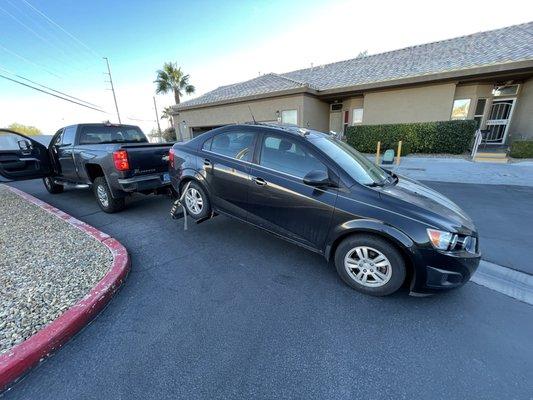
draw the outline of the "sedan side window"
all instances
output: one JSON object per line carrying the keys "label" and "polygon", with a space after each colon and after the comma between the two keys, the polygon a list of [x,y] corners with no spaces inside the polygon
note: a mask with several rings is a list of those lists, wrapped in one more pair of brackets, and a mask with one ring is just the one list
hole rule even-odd
{"label": "sedan side window", "polygon": [[210,150],[211,152],[244,161],[251,161],[253,153],[255,134],[248,132],[227,132],[221,133],[213,137]]}
{"label": "sedan side window", "polygon": [[328,172],[327,167],[315,157],[301,144],[291,139],[274,136],[266,135],[262,143],[261,156],[259,164],[267,168],[303,179],[310,171],[319,171]]}

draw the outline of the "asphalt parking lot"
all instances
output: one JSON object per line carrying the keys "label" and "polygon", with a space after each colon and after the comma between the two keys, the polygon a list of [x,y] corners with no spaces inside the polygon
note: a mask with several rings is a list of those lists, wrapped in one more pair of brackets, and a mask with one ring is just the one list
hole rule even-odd
{"label": "asphalt parking lot", "polygon": [[[412,298],[404,291],[387,298],[372,298],[357,293],[343,284],[333,268],[322,257],[225,217],[218,217],[183,232],[183,223],[171,220],[168,215],[170,200],[163,197],[137,197],[122,213],[110,215],[101,212],[90,192],[69,190],[60,195],[48,195],[40,181],[29,181],[17,186],[115,237],[127,247],[132,257],[132,271],[124,287],[97,319],[75,338],[5,395],[9,399],[81,399],[270,398],[341,399],[368,398],[529,399],[533,390],[532,307],[472,283],[459,290],[429,298]],[[436,188],[456,200],[462,196],[473,201],[471,192],[482,198],[501,195],[496,192],[479,193],[468,188],[473,185],[437,184]],[[494,243],[492,247],[506,245],[503,241]]]}

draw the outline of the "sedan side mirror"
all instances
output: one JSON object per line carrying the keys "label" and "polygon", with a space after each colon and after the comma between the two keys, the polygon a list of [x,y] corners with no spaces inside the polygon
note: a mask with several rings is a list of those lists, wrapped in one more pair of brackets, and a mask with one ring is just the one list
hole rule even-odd
{"label": "sedan side mirror", "polygon": [[334,187],[338,185],[331,181],[327,172],[322,170],[311,170],[303,179],[304,184],[314,187],[326,187],[330,186]]}

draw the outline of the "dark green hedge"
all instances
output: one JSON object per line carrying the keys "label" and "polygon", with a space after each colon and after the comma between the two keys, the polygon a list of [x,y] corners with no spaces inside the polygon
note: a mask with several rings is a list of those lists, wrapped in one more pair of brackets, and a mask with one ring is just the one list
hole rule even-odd
{"label": "dark green hedge", "polygon": [[368,153],[375,153],[377,142],[381,140],[381,150],[392,149],[396,150],[398,141],[402,139],[402,154],[415,153],[442,153],[461,154],[468,151],[475,134],[477,121],[472,120],[455,120],[451,121],[444,121],[416,123],[374,125],[360,125],[347,127],[346,135],[348,144],[361,152]]}
{"label": "dark green hedge", "polygon": [[533,140],[516,140],[511,143],[510,156],[514,158],[533,158]]}

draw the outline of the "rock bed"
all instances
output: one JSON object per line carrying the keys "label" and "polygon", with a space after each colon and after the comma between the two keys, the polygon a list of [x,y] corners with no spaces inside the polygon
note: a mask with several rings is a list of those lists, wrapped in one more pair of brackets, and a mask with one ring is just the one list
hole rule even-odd
{"label": "rock bed", "polygon": [[107,272],[112,262],[112,256],[109,250],[99,242],[71,225],[23,199],[0,184],[0,354],[26,339],[62,314],[67,309],[85,296]]}

